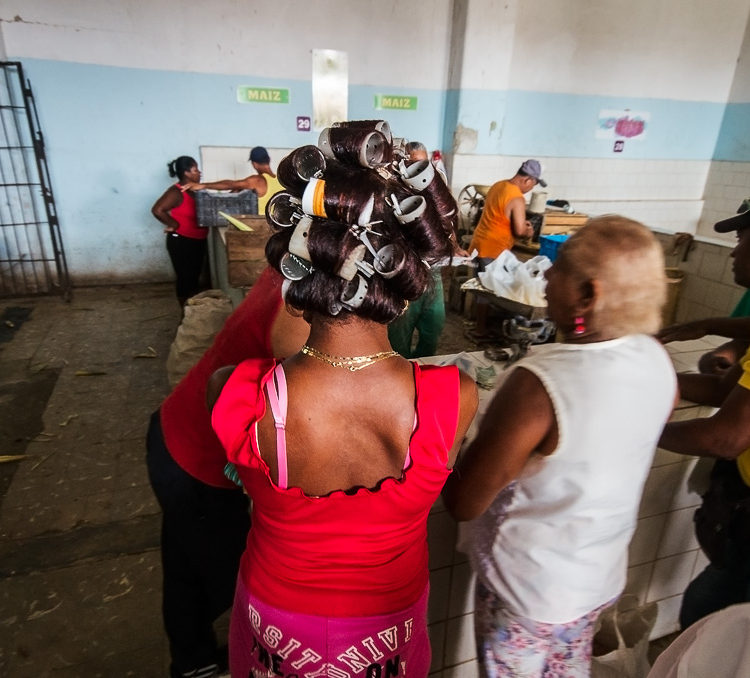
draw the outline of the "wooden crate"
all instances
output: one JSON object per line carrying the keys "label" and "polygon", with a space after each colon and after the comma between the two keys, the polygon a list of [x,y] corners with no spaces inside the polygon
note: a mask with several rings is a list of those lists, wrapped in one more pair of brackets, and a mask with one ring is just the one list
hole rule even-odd
{"label": "wooden crate", "polygon": [[233,287],[251,287],[268,264],[265,255],[265,245],[272,232],[264,216],[242,216],[238,219],[255,230],[251,231],[241,231],[232,226],[228,227],[226,232],[227,266],[228,283]]}
{"label": "wooden crate", "polygon": [[570,214],[565,212],[547,211],[544,216],[544,219],[541,231],[541,235],[565,234],[571,234],[583,226],[589,218],[589,215],[577,213]]}

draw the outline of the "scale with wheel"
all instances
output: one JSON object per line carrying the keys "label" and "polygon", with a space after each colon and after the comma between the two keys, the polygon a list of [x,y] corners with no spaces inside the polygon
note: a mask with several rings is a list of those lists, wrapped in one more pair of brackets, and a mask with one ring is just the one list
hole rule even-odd
{"label": "scale with wheel", "polygon": [[486,195],[490,187],[489,185],[473,184],[469,184],[462,189],[459,194],[457,199],[459,220],[458,227],[458,241],[463,248],[468,247],[475,228],[478,223],[485,204]]}

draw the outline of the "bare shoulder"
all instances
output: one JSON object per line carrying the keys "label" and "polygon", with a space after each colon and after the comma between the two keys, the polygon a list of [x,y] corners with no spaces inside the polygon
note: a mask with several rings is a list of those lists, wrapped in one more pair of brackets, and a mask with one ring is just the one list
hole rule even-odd
{"label": "bare shoulder", "polygon": [[473,418],[478,406],[478,388],[476,383],[470,375],[459,369],[459,387],[462,417],[467,416]]}
{"label": "bare shoulder", "polygon": [[539,412],[540,408],[552,410],[550,397],[540,378],[532,371],[519,364],[507,377],[494,395],[488,409],[488,415],[492,412],[497,416],[485,416],[484,422],[499,422],[501,413],[503,418],[508,416],[512,419],[518,418],[523,421],[534,412]]}
{"label": "bare shoulder", "polygon": [[267,182],[264,176],[260,174],[255,174],[249,176],[244,180],[248,188],[255,191],[259,197],[263,197],[267,190]]}

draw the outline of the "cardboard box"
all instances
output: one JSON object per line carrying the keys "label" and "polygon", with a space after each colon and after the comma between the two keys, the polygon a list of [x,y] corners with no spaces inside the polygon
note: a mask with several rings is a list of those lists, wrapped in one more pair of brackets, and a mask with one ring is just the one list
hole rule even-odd
{"label": "cardboard box", "polygon": [[226,231],[227,267],[228,282],[233,287],[251,287],[268,264],[265,255],[265,245],[272,232],[264,216],[243,216],[238,219],[255,230],[251,231],[241,231],[232,226],[228,227]]}

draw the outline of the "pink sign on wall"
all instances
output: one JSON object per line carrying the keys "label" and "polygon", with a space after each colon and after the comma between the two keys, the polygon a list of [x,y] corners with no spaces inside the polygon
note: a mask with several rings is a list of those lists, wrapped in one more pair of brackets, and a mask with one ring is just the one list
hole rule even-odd
{"label": "pink sign on wall", "polygon": [[599,114],[596,138],[609,140],[628,139],[644,139],[650,118],[650,114],[646,112],[635,112],[628,109],[622,110],[602,109]]}

